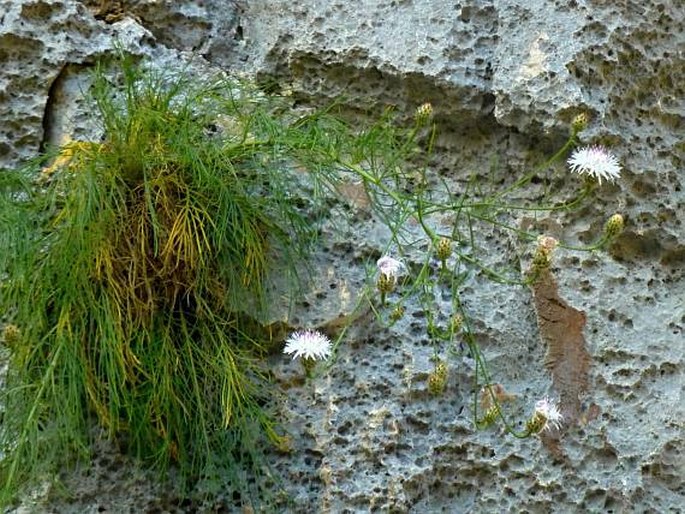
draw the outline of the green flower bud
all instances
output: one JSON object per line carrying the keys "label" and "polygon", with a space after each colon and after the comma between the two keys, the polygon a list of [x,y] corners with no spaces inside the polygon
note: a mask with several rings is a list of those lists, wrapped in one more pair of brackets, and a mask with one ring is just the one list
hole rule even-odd
{"label": "green flower bud", "polygon": [[448,369],[447,364],[440,359],[436,364],[433,372],[428,376],[428,388],[431,393],[436,396],[442,394],[446,388],[448,379]]}
{"label": "green flower bud", "polygon": [[4,344],[9,348],[16,346],[20,339],[21,335],[21,331],[16,325],[12,324],[6,324],[2,332]]}
{"label": "green flower bud", "polygon": [[624,227],[624,219],[622,215],[617,213],[610,217],[606,223],[604,227],[604,234],[607,239],[612,239],[619,235],[623,231]]}
{"label": "green flower bud", "polygon": [[572,124],[572,128],[573,134],[577,134],[577,133],[581,132],[587,128],[589,121],[589,116],[585,113],[581,113],[574,117]]}
{"label": "green flower bud", "polygon": [[436,255],[438,259],[444,263],[451,256],[452,252],[452,243],[450,239],[442,237],[437,243],[435,249]]}

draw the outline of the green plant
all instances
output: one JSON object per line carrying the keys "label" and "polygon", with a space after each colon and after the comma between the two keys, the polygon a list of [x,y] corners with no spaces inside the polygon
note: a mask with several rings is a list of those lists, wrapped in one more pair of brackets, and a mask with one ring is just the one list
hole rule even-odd
{"label": "green plant", "polygon": [[241,468],[249,460],[258,468],[259,432],[277,446],[285,444],[274,419],[274,392],[262,358],[270,343],[260,325],[273,270],[287,277],[285,295],[296,296],[299,270],[316,233],[316,203],[321,191],[335,187],[334,171],[343,155],[352,155],[360,143],[347,125],[322,111],[294,117],[288,103],[266,95],[250,85],[222,78],[202,86],[181,73],[174,76],[146,70],[123,58],[118,76],[102,64],[95,70],[91,95],[104,134],[101,143],[71,141],[18,172],[0,175],[2,194],[2,286],[0,304],[13,328],[10,363],[2,400],[5,412],[2,430],[4,502],[10,498],[20,485],[89,455],[92,421],[136,455],[164,471],[172,462],[191,480],[207,473],[219,455]]}
{"label": "green plant", "polygon": [[[132,452],[165,471],[173,462],[190,481],[219,469],[240,487],[247,488],[243,467],[259,467],[261,435],[277,445],[285,445],[275,417],[277,392],[271,387],[263,357],[271,343],[260,322],[269,302],[267,289],[292,299],[323,213],[322,204],[344,180],[355,180],[368,196],[374,215],[391,230],[388,245],[402,255],[429,243],[420,265],[409,270],[386,258],[379,275],[380,302],[370,285],[358,308],[369,306],[387,327],[402,318],[408,299],[416,297],[425,314],[426,330],[436,349],[430,391],[442,395],[448,383],[450,367],[441,353],[460,353],[464,344],[475,361],[473,414],[476,427],[501,419],[510,432],[525,437],[555,418],[554,406],[547,401],[527,434],[518,434],[507,421],[499,405],[506,394],[497,390],[470,326],[472,321],[458,294],[473,270],[503,284],[532,285],[549,268],[553,243],[540,244],[531,273],[490,269],[479,255],[478,232],[485,226],[531,242],[539,236],[514,225],[511,212],[550,213],[578,208],[594,186],[588,180],[575,198],[554,203],[554,191],[544,190],[539,202],[521,203],[513,195],[566,155],[587,121],[574,123],[570,138],[552,158],[497,191],[474,172],[457,195],[446,181],[430,177],[426,157],[432,152],[436,132],[430,104],[420,106],[409,129],[399,124],[390,108],[373,124],[360,128],[334,115],[336,107],[294,114],[289,102],[267,95],[250,85],[222,78],[201,86],[182,73],[173,76],[147,71],[123,59],[119,87],[104,65],[96,69],[91,95],[104,132],[101,143],[71,141],[18,172],[0,174],[0,273],[3,279],[0,301],[6,320],[4,341],[12,350],[3,397],[5,412],[2,430],[4,501],[16,492],[18,486],[71,462],[88,457],[93,421]],[[453,301],[444,327],[433,299],[447,292]],[[619,233],[623,221],[614,218],[603,237],[585,250],[597,249]],[[452,229],[442,232],[434,220],[447,214],[453,217]],[[486,415],[479,416],[478,390],[485,385]],[[274,269],[291,280],[272,282]],[[421,236],[407,228],[409,220],[415,220]],[[582,159],[578,168],[593,173]],[[344,326],[333,347],[343,339]]]}
{"label": "green plant", "polygon": [[[569,138],[552,157],[500,188],[490,187],[481,175],[474,173],[461,192],[455,194],[447,181],[429,177],[425,166],[419,164],[417,187],[392,186],[386,179],[359,172],[368,185],[375,205],[384,209],[392,235],[388,245],[399,255],[412,254],[413,258],[423,253],[419,266],[407,271],[400,261],[386,255],[378,260],[374,293],[371,285],[364,300],[387,327],[402,319],[405,304],[414,297],[422,308],[428,335],[433,344],[435,368],[428,376],[428,390],[434,394],[443,392],[447,378],[447,366],[440,352],[462,355],[466,352],[474,361],[474,392],[472,410],[475,427],[485,428],[500,420],[508,433],[521,438],[529,437],[549,427],[560,428],[563,417],[554,403],[545,398],[537,402],[535,410],[522,431],[518,431],[503,412],[502,403],[514,398],[494,381],[472,329],[468,309],[461,303],[460,290],[473,276],[474,272],[504,285],[536,287],[538,283],[552,281],[551,267],[553,252],[557,246],[572,250],[590,252],[601,248],[612,242],[622,232],[624,220],[620,214],[615,214],[606,222],[603,233],[591,245],[576,247],[559,242],[552,237],[526,230],[516,225],[516,214],[548,215],[580,209],[591,196],[597,181],[604,179],[612,182],[621,175],[617,158],[600,146],[586,147],[574,152],[568,162],[572,172],[588,176],[576,196],[560,201],[554,199],[563,192],[543,189],[541,198],[529,201],[517,199],[517,195],[537,177],[556,166],[578,142],[578,134],[587,127],[588,118],[581,114],[572,121]],[[480,234],[489,232],[502,239],[508,236],[523,244],[538,241],[527,270],[512,268],[505,271],[494,269],[485,264]],[[424,127],[428,122],[425,105],[416,110],[415,127],[409,133],[406,144],[423,144],[425,152],[431,152],[435,127]],[[451,297],[451,312],[439,312],[435,300],[439,297]],[[404,221],[417,219],[421,234],[403,229]],[[453,221],[448,231],[439,231],[436,227],[447,214]],[[395,184],[407,184],[411,174],[399,172],[395,178]],[[423,132],[425,137],[420,143],[415,137]],[[415,250],[425,246],[430,247],[429,252]],[[565,362],[563,366],[573,368],[575,363]],[[395,303],[387,301],[394,292]],[[441,327],[440,317],[447,320]]]}

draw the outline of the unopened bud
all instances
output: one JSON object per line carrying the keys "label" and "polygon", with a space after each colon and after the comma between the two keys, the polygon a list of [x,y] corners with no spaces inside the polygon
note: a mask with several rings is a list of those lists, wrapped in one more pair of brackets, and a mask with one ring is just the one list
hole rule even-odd
{"label": "unopened bud", "polygon": [[451,322],[451,329],[453,333],[458,333],[461,329],[463,325],[464,320],[462,316],[460,314],[456,314],[452,317]]}
{"label": "unopened bud", "polygon": [[447,259],[451,256],[452,252],[452,243],[450,239],[442,237],[437,243],[435,250],[437,258],[444,264]]}
{"label": "unopened bud", "polygon": [[617,213],[610,217],[607,221],[604,228],[604,234],[607,239],[612,239],[619,235],[623,231],[624,227],[624,219],[622,215]]}
{"label": "unopened bud", "polygon": [[585,113],[581,113],[574,117],[572,124],[572,128],[573,134],[577,134],[577,133],[581,132],[587,128],[589,121],[589,116]]}
{"label": "unopened bud", "polygon": [[395,322],[401,319],[404,315],[405,311],[405,307],[401,305],[397,305],[392,311],[390,315],[390,319]]}
{"label": "unopened bud", "polygon": [[16,325],[12,324],[6,324],[2,332],[4,343],[8,348],[13,348],[19,342],[21,335],[21,331]]}
{"label": "unopened bud", "polygon": [[495,404],[488,408],[485,414],[480,423],[486,427],[492,425],[500,415],[500,408],[498,404]]}
{"label": "unopened bud", "polygon": [[440,359],[436,364],[434,371],[428,376],[428,388],[431,393],[432,394],[437,396],[443,393],[446,387],[448,379],[448,369],[447,364]]}

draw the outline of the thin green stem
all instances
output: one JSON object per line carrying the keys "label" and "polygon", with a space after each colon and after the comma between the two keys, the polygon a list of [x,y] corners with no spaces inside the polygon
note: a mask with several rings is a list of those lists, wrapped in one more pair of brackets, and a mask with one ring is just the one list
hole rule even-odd
{"label": "thin green stem", "polygon": [[525,185],[532,180],[533,177],[542,170],[546,169],[563,156],[575,143],[576,139],[575,134],[572,134],[563,146],[551,157],[540,165],[536,167],[530,172],[518,180],[513,184],[495,195],[494,195],[493,200],[500,198],[517,189]]}
{"label": "thin green stem", "polygon": [[[466,203],[458,205],[460,209],[473,209],[486,208],[504,210],[519,210],[535,212],[543,212],[541,211],[551,212],[563,210],[568,210],[577,207],[588,195],[592,189],[588,184],[582,189],[580,194],[571,200],[559,204],[549,205],[528,206],[512,204],[499,204],[495,202],[484,202]],[[445,210],[444,207],[440,209],[436,207],[431,213]]]}
{"label": "thin green stem", "polygon": [[559,243],[558,246],[562,248],[575,251],[588,252],[594,251],[603,248],[606,244],[610,242],[612,238],[603,235],[600,239],[588,246],[576,246],[570,245],[563,243]]}
{"label": "thin green stem", "polygon": [[477,267],[493,280],[504,285],[529,285],[529,280],[521,280],[509,278],[489,267],[484,265],[477,259],[460,252],[455,252],[458,257],[463,261],[473,265]]}
{"label": "thin green stem", "polygon": [[487,388],[494,405],[498,407],[498,416],[504,424],[506,431],[515,437],[520,438],[526,438],[530,435],[526,432],[519,432],[507,421],[502,412],[500,403],[492,388],[493,382],[489,373],[486,362],[471,330],[469,318],[460,302],[458,302],[457,307],[463,319],[465,339],[470,352],[475,363],[474,380],[473,411],[474,423],[478,428],[482,428],[478,418],[478,400],[480,388],[478,377],[482,373]]}
{"label": "thin green stem", "polygon": [[54,379],[54,372],[64,344],[59,344],[55,349],[52,357],[42,377],[39,388],[34,397],[31,408],[23,421],[21,433],[16,443],[16,447],[4,486],[4,491],[10,491],[13,484],[16,471],[21,459],[21,450],[27,442],[29,429],[33,422],[43,398],[44,392],[48,386]]}

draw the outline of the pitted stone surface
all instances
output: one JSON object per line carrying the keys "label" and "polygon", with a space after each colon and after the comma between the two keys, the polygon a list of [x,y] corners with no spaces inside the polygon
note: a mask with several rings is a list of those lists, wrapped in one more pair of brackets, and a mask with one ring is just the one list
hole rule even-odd
{"label": "pitted stone surface", "polygon": [[[114,35],[128,34],[129,47],[170,68],[190,49],[227,71],[245,70],[293,91],[298,103],[320,103],[342,95],[350,113],[377,112],[391,104],[408,118],[423,101],[432,101],[440,137],[430,165],[431,180],[441,177],[460,192],[472,174],[497,186],[510,183],[559,147],[576,112],[589,112],[592,121],[580,142],[608,144],[625,167],[620,181],[595,189],[589,206],[578,212],[515,217],[510,221],[554,236],[574,247],[590,244],[601,232],[604,221],[616,211],[625,214],[626,230],[607,251],[586,253],[560,248],[553,268],[563,299],[588,316],[584,336],[593,361],[585,407],[596,406],[597,415],[563,433],[560,458],[535,439],[518,440],[495,430],[475,431],[471,419],[474,362],[464,352],[446,357],[450,370],[446,394],[433,398],[425,386],[435,350],[425,332],[426,321],[418,302],[409,303],[403,320],[384,330],[368,316],[361,316],[338,344],[336,361],[304,384],[298,363],[275,357],[274,372],[285,393],[285,426],[293,437],[293,453],[271,460],[291,498],[280,509],[289,512],[680,512],[685,501],[685,351],[683,332],[685,325],[685,142],[685,10],[679,2],[654,0],[525,2],[509,0],[275,1],[237,4],[230,2],[121,2],[124,10],[96,16],[99,2],[54,1],[0,1],[0,168],[36,154],[42,142],[58,140],[54,125],[71,123],[71,133],[88,130],[85,115],[69,107],[79,87],[79,67],[114,49]],[[515,420],[524,420],[535,400],[553,392],[528,289],[496,285],[474,272],[460,291],[460,298],[473,320],[473,330],[495,379],[516,397],[508,407]],[[388,249],[389,234],[376,220],[359,215],[344,234],[323,228],[324,252],[315,258],[316,282],[290,322],[299,326],[334,326],[338,315],[347,315],[364,288],[373,289],[373,263]],[[477,234],[487,266],[524,269],[530,248],[489,228]],[[541,198],[547,188],[570,198],[582,183],[559,165],[542,173],[523,200]],[[85,492],[81,486],[73,512],[94,510],[94,504],[116,511],[121,489]],[[152,486],[135,494],[141,504],[169,510],[181,500]],[[426,241],[406,250],[406,263],[415,271],[429,247]],[[451,315],[451,297],[439,294],[433,306],[441,323]],[[104,476],[119,476],[105,465],[95,469]],[[83,482],[104,490],[105,479]],[[449,226],[449,220],[433,220],[434,228]],[[230,505],[230,492],[216,497]]]}
{"label": "pitted stone surface", "polygon": [[[580,142],[608,144],[625,168],[618,185],[599,188],[591,205],[580,212],[536,220],[570,245],[587,245],[600,234],[605,220],[616,211],[626,215],[627,229],[608,251],[590,254],[559,250],[555,270],[564,299],[588,315],[585,338],[593,360],[586,406],[597,405],[598,417],[569,431],[560,442],[566,457],[559,461],[535,440],[519,441],[496,432],[475,432],[469,421],[472,370],[466,362],[451,362],[450,386],[444,398],[432,399],[424,389],[432,352],[418,308],[408,308],[405,320],[387,332],[370,326],[370,334],[340,347],[339,361],[311,387],[318,401],[305,412],[307,432],[322,455],[315,495],[301,494],[302,510],[428,512],[679,511],[685,498],[683,341],[685,276],[683,270],[684,155],[685,11],[671,2],[360,2],[277,2],[279,16],[269,16],[259,4],[248,5],[241,25],[254,67],[262,74],[278,79],[304,99],[329,99],[343,93],[351,107],[374,111],[390,104],[407,113],[425,100],[433,102],[441,136],[434,171],[459,183],[473,171],[485,177],[494,154],[502,159],[501,174],[519,176],[563,139],[570,119],[578,112],[589,112],[593,121]],[[498,287],[476,277],[461,292],[494,377],[518,397],[516,416],[525,417],[524,407],[551,391],[528,291]],[[559,166],[547,174],[553,186],[572,191],[579,184]],[[492,254],[511,255],[518,245],[489,239]],[[291,394],[294,403],[307,389]],[[449,298],[438,309],[449,312]]]}
{"label": "pitted stone surface", "polygon": [[60,76],[67,65],[92,65],[95,57],[111,50],[114,42],[112,31],[100,26],[88,13],[82,4],[72,1],[6,0],[0,3],[0,100],[0,168],[16,165],[19,160],[35,156],[44,144],[44,124],[48,123],[49,98],[51,87]]}
{"label": "pitted stone surface", "polygon": [[0,169],[13,166],[45,149],[46,145],[60,144],[65,135],[70,137],[91,136],[93,123],[85,119],[82,97],[87,88],[90,69],[99,58],[116,53],[119,49],[152,59],[160,68],[193,70],[186,65],[191,58],[202,67],[202,53],[210,56],[214,53],[230,56],[232,47],[237,7],[231,0],[216,0],[199,5],[193,2],[159,2],[152,0],[125,2],[18,0],[2,0],[0,4],[0,103]]}

